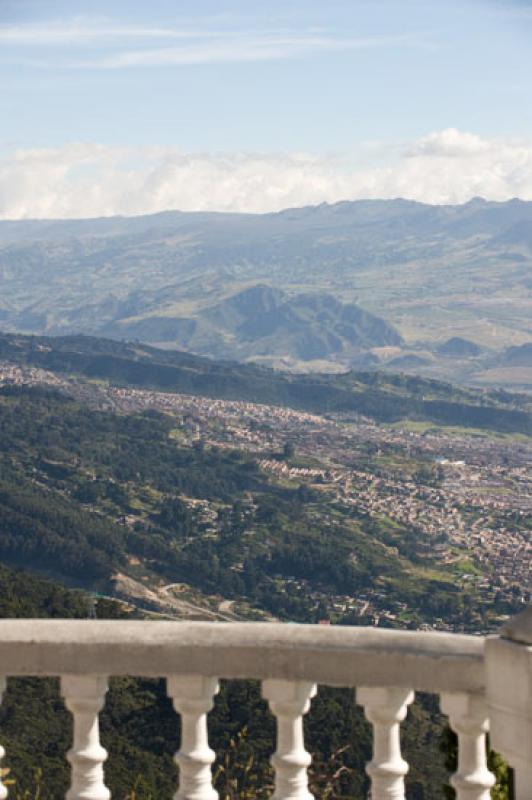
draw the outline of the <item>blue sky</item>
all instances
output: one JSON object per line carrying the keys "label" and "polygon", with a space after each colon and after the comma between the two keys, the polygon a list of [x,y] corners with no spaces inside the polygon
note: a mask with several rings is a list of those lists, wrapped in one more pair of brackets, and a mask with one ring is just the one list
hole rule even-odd
{"label": "blue sky", "polygon": [[[48,152],[50,160],[64,159],[63,191],[84,187],[92,175],[96,184],[102,170],[114,171],[125,180],[134,173],[137,189],[149,187],[168,163],[182,189],[185,178],[183,157],[204,195],[209,163],[215,165],[212,180],[222,172],[235,209],[246,205],[254,163],[261,176],[258,185],[254,174],[253,192],[268,183],[269,201],[253,210],[268,210],[283,202],[313,201],[340,196],[388,192],[383,171],[393,171],[389,192],[408,190],[410,177],[396,178],[407,158],[440,154],[458,148],[471,155],[475,140],[484,162],[477,169],[505,171],[505,185],[469,178],[467,192],[532,194],[532,3],[507,0],[372,0],[241,2],[115,1],[0,0],[0,216],[42,214],[48,208],[27,205],[34,190],[28,170],[21,177],[15,169],[33,157],[33,169],[53,191],[61,176],[39,173],[32,151]],[[207,198],[168,194],[168,179],[159,202],[181,202],[186,207],[206,207]],[[121,208],[103,190],[92,199],[110,214]],[[87,213],[71,195],[72,207],[49,204],[51,214]],[[411,195],[436,201],[426,186],[412,185]],[[520,167],[531,174],[530,181],[507,183]],[[12,198],[14,174],[29,196]],[[464,199],[452,186],[446,189],[449,201]],[[493,162],[498,148],[506,153],[503,164]],[[279,171],[277,194],[273,166],[276,158]],[[136,206],[123,211],[134,214],[144,209]],[[456,181],[462,172],[455,161]]]}

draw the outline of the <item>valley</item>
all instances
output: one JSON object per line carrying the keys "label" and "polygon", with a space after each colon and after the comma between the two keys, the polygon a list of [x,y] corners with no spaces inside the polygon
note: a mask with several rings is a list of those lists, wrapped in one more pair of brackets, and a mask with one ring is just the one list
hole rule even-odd
{"label": "valley", "polygon": [[[79,333],[145,342],[159,347],[185,349],[197,354],[255,362],[296,371],[344,371],[350,368],[387,369],[472,385],[531,389],[530,341],[532,252],[528,232],[532,223],[532,203],[516,200],[497,203],[476,198],[461,206],[431,206],[404,200],[340,202],[261,215],[170,212],[144,217],[65,221],[0,222],[0,327],[24,333],[61,335]],[[446,342],[457,338],[465,342],[463,350],[441,352]],[[511,348],[526,346],[516,364]]]}
{"label": "valley", "polygon": [[532,800],[532,0],[449,2],[177,2],[0,0],[1,95],[0,198],[0,800]]}
{"label": "valley", "polygon": [[[3,480],[17,481],[17,513],[41,503],[62,505],[61,514],[80,513],[92,550],[87,562],[76,566],[80,553],[54,563],[63,579],[122,600],[143,613],[193,619],[285,619],[475,631],[495,626],[530,596],[531,446],[525,433],[433,424],[427,420],[378,421],[356,411],[313,412],[250,401],[125,386],[6,360],[0,364],[0,410],[20,432],[5,443]],[[5,538],[0,547],[3,557],[16,562],[21,544]],[[25,544],[27,565],[41,570],[47,558],[35,561]],[[6,518],[12,526],[13,499],[4,492]],[[105,546],[92,521],[110,526]],[[51,525],[57,532],[65,525],[58,520]],[[25,499],[19,494],[25,485],[29,493]]]}

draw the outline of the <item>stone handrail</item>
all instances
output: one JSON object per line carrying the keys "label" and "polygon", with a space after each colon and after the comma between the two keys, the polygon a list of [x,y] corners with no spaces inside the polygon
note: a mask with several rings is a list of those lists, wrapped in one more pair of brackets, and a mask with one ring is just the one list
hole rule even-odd
{"label": "stone handrail", "polygon": [[179,674],[223,678],[302,680],[334,686],[396,686],[431,692],[448,691],[482,692],[484,688],[483,638],[458,634],[276,623],[248,623],[145,621],[40,620],[0,620],[0,668],[5,674],[39,676],[69,674],[99,674],[156,677]]}
{"label": "stone handrail", "polygon": [[[459,738],[458,771],[450,778],[459,800],[489,800],[494,778],[487,769],[485,737],[492,715],[508,728],[516,721],[519,742],[499,729],[496,735],[498,746],[518,772],[516,800],[531,800],[532,782],[525,754],[532,752],[532,648],[523,638],[523,625],[518,623],[519,642],[499,637],[484,638],[457,634],[291,624],[66,620],[0,620],[0,672],[5,676],[60,676],[63,698],[74,719],[74,742],[67,756],[72,766],[72,781],[67,800],[109,800],[109,792],[105,785],[103,765],[107,754],[99,743],[98,715],[105,701],[109,676],[122,675],[166,678],[168,693],[182,719],[182,742],[175,759],[179,767],[179,786],[175,800],[217,800],[210,769],[215,756],[208,746],[207,716],[218,688],[218,679],[257,679],[277,721],[277,749],[271,758],[275,771],[274,800],[311,800],[306,774],[311,759],[304,746],[302,718],[308,710],[318,684],[356,688],[356,696],[374,730],[374,753],[366,769],[371,779],[371,800],[405,800],[404,777],[408,767],[400,752],[400,726],[416,690],[441,694],[441,707]],[[518,708],[508,707],[501,692],[500,668],[507,671],[503,679],[515,684],[510,694]],[[0,785],[0,800],[8,794]],[[510,674],[516,662],[516,676]]]}

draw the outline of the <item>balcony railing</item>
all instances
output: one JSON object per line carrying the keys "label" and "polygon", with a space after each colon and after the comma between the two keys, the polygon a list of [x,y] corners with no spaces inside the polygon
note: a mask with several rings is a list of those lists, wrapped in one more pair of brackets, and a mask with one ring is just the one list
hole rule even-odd
{"label": "balcony railing", "polygon": [[[501,635],[485,638],[456,634],[259,623],[215,623],[41,620],[0,620],[0,663],[3,676],[61,676],[61,692],[74,720],[73,746],[67,755],[72,774],[68,800],[108,800],[103,767],[107,755],[99,740],[98,715],[104,704],[109,676],[164,677],[175,709],[182,719],[181,747],[175,758],[180,770],[176,800],[216,800],[210,767],[215,757],[208,744],[207,716],[218,688],[218,678],[262,680],[262,692],[277,720],[277,746],[271,760],[275,771],[274,800],[311,800],[306,774],[311,759],[304,746],[303,719],[318,685],[352,687],[374,731],[373,758],[367,766],[373,800],[405,800],[404,777],[408,769],[400,750],[400,726],[416,690],[440,694],[442,710],[459,739],[458,771],[450,778],[458,800],[489,800],[494,778],[487,768],[485,737],[491,727],[491,741],[516,771],[516,800],[532,800],[532,608],[505,628]],[[0,785],[0,798],[7,797],[6,787]]]}

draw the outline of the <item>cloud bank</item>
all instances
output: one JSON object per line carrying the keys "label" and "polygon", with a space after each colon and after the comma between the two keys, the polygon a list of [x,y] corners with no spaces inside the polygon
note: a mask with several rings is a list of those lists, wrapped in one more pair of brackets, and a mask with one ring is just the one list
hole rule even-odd
{"label": "cloud bank", "polygon": [[70,144],[55,148],[20,149],[7,153],[0,160],[0,219],[63,218],[148,214],[170,209],[211,211],[268,212],[284,208],[350,199],[403,197],[430,203],[463,203],[475,195],[502,201],[514,197],[532,200],[532,141],[494,140],[449,128],[426,136],[402,148],[398,159],[382,166],[367,168],[354,165],[349,158],[301,153],[281,154],[242,153],[184,153],[172,148],[119,148],[90,143]]}

